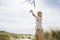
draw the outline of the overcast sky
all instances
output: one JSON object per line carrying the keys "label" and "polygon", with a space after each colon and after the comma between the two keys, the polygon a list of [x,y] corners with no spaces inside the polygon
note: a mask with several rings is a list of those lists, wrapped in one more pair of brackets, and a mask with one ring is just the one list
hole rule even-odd
{"label": "overcast sky", "polygon": [[36,7],[34,10],[34,6],[30,4],[28,4],[28,2],[23,3],[23,1],[26,1],[24,0],[0,0],[0,30],[5,31],[7,31],[15,33],[29,33],[33,34],[35,31],[35,18],[31,15],[32,14],[28,12],[32,9],[33,9],[35,14],[35,16],[38,11],[42,11],[43,17],[43,28],[44,30],[48,30],[52,28],[53,29],[59,29],[60,27],[59,28],[60,24],[60,0],[35,0],[36,2]]}

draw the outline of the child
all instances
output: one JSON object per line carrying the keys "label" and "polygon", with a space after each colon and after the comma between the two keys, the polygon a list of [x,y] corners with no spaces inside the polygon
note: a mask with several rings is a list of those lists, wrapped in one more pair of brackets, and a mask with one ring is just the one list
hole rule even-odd
{"label": "child", "polygon": [[42,22],[42,12],[39,11],[37,14],[37,16],[34,14],[32,10],[30,11],[35,18],[36,20],[36,28],[35,26],[36,31],[35,36],[35,40],[43,40],[43,33]]}

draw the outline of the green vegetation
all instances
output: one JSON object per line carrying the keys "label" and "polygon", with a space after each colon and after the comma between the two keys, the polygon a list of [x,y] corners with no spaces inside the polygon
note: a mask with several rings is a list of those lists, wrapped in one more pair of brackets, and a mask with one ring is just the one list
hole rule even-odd
{"label": "green vegetation", "polygon": [[11,40],[15,39],[13,40],[20,39],[25,39],[26,38],[31,39],[31,36],[34,36],[30,34],[17,34],[11,33],[4,31],[0,31],[0,40]]}
{"label": "green vegetation", "polygon": [[[20,39],[25,39],[25,38],[29,39],[34,40],[34,36],[30,34],[16,34],[3,31],[0,31],[0,40],[11,40],[15,39],[13,40]],[[44,35],[44,40],[60,40],[60,31],[58,30],[53,30],[50,32],[45,32]]]}
{"label": "green vegetation", "polygon": [[9,35],[7,32],[3,31],[1,31],[0,34],[0,40],[10,40]]}
{"label": "green vegetation", "polygon": [[50,32],[45,32],[44,35],[44,39],[47,40],[60,40],[60,31],[58,30],[53,30]]}

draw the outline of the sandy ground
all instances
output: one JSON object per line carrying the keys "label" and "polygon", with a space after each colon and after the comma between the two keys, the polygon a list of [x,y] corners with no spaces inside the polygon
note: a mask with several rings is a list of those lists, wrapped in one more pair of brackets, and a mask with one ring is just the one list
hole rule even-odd
{"label": "sandy ground", "polygon": [[32,40],[30,39],[26,39],[28,38],[24,39],[20,39],[23,40]]}
{"label": "sandy ground", "polygon": [[32,40],[30,39],[26,39],[28,38],[24,39],[11,39],[14,40]]}

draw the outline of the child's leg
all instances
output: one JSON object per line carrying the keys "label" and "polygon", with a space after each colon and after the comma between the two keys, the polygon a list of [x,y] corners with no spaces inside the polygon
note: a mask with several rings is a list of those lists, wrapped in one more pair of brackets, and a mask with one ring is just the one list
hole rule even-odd
{"label": "child's leg", "polygon": [[38,29],[40,30],[38,31],[39,33],[38,34],[39,40],[43,40],[43,30]]}
{"label": "child's leg", "polygon": [[39,40],[38,36],[37,32],[38,33],[36,30],[35,36],[35,40]]}

